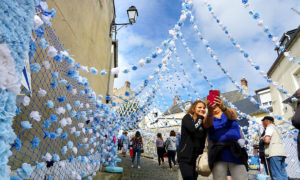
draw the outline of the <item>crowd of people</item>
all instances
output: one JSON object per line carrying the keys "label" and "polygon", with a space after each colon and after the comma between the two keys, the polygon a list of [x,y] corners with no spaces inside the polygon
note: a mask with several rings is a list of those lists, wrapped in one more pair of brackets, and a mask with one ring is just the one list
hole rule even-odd
{"label": "crowd of people", "polygon": [[[177,170],[178,164],[183,180],[196,180],[198,176],[199,170],[197,167],[201,166],[199,160],[205,151],[208,155],[207,164],[214,180],[225,180],[229,179],[238,180],[244,180],[248,179],[248,157],[245,145],[245,140],[244,135],[237,121],[237,115],[234,109],[225,106],[225,105],[218,95],[212,103],[209,99],[205,102],[198,100],[193,103],[182,120],[181,128],[180,132],[171,131],[169,137],[164,141],[161,133],[157,134],[156,144],[158,161],[158,166],[164,166],[164,157],[168,157],[169,170]],[[273,116],[265,116],[262,120],[263,132],[260,139],[259,146],[259,156],[264,168],[266,174],[270,176],[270,179],[277,180],[288,180],[285,161],[286,156],[282,134],[279,128],[275,125]],[[121,139],[123,146],[123,155],[126,154],[129,144],[131,144],[133,153],[132,156],[132,167],[137,154],[137,160],[138,168],[140,168],[140,156],[143,151],[143,141],[140,133],[138,130],[135,135],[129,140],[126,131]],[[300,89],[292,96],[298,99],[295,103],[296,110],[291,123],[298,129],[300,129]],[[297,143],[299,162],[300,160],[300,134],[299,132]]]}

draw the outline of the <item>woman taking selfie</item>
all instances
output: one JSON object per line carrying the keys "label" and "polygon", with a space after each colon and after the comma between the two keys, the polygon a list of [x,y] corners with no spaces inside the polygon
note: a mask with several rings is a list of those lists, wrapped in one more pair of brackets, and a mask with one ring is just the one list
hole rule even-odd
{"label": "woman taking selfie", "polygon": [[182,120],[181,131],[181,139],[178,150],[178,160],[181,173],[184,180],[196,180],[199,174],[195,171],[196,165],[196,160],[199,155],[203,153],[204,146],[205,144],[206,132],[203,121],[206,113],[206,106],[204,102],[197,100],[192,105],[185,116],[184,116]]}
{"label": "woman taking selfie", "polygon": [[215,97],[213,102],[207,101],[208,110],[208,114],[204,123],[205,128],[208,128],[209,141],[208,150],[208,157],[209,165],[212,171],[214,180],[226,180],[227,174],[227,170],[229,169],[231,176],[233,180],[247,180],[248,178],[247,174],[248,162],[248,157],[245,149],[241,147],[241,146],[237,141],[242,138],[239,125],[237,121],[237,117],[236,112],[232,109],[225,106],[223,102],[219,96]]}

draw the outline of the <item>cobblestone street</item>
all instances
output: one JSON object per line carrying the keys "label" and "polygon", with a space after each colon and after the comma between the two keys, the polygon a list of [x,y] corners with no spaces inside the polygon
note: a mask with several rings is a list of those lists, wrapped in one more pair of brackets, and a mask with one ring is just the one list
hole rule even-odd
{"label": "cobblestone street", "polygon": [[[134,169],[130,167],[131,163],[131,158],[128,156],[124,158],[122,156],[122,163],[120,164],[123,168],[124,169],[123,174],[123,179],[121,180],[182,180],[179,168],[177,171],[171,171],[169,170],[166,162],[167,162],[167,158],[165,158],[165,165],[164,167],[160,167],[158,166],[158,162],[156,160],[147,158],[141,157],[141,169],[138,169],[136,165],[135,165]],[[199,177],[198,176],[198,180],[210,180],[213,178]]]}

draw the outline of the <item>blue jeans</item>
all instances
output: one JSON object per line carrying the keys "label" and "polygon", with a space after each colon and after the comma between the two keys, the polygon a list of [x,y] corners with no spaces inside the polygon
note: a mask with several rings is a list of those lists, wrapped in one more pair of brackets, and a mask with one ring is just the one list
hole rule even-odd
{"label": "blue jeans", "polygon": [[270,170],[274,180],[288,180],[288,176],[286,170],[285,161],[285,157],[281,156],[273,156],[268,159],[270,163]]}
{"label": "blue jeans", "polygon": [[132,163],[134,163],[135,157],[137,152],[137,164],[140,165],[140,161],[141,149],[139,148],[134,148],[133,151]]}

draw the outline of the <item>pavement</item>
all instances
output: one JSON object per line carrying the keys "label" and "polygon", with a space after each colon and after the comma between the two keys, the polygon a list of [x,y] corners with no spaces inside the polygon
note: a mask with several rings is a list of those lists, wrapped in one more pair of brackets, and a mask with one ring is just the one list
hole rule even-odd
{"label": "pavement", "polygon": [[[181,174],[179,169],[170,171],[167,162],[167,158],[165,158],[165,162],[164,166],[158,166],[158,164],[157,159],[153,159],[148,157],[141,157],[141,167],[142,168],[138,169],[136,163],[136,159],[134,168],[131,168],[131,157],[127,155],[126,157],[119,157],[122,159],[122,163],[118,163],[118,166],[123,167],[123,172],[122,174],[112,173],[98,172],[96,177],[93,177],[94,180],[182,180]],[[197,180],[213,180],[212,175],[208,176],[210,177],[204,177],[200,176],[199,175]],[[255,178],[254,178],[257,171],[249,171],[249,179],[257,179]]]}
{"label": "pavement", "polygon": [[[156,159],[152,159],[144,157],[141,157],[141,167],[142,168],[138,169],[136,163],[134,167],[135,168],[131,168],[131,159],[128,155],[127,157],[121,157],[122,161],[119,165],[123,167],[123,175],[122,180],[182,180],[181,174],[179,169],[174,171],[174,170],[170,171],[167,162],[167,158],[165,158],[165,162],[164,166],[158,166],[158,163]],[[212,180],[212,177],[206,178],[208,177],[200,177],[199,175],[198,180]]]}

